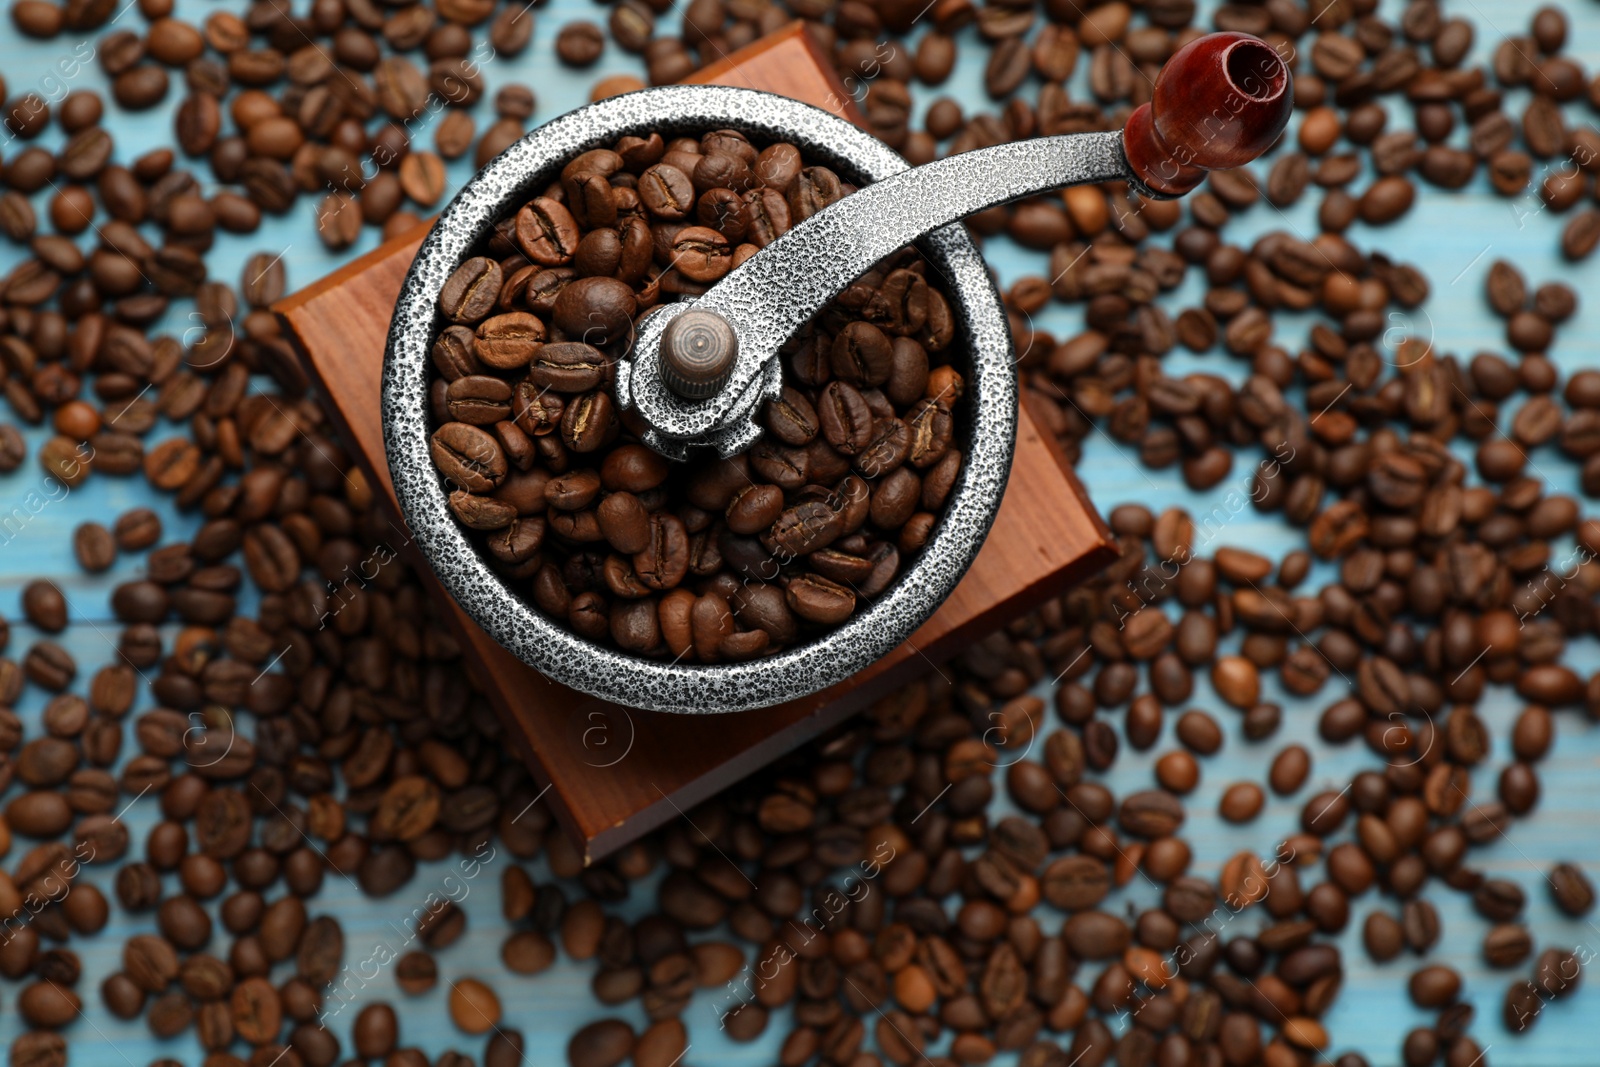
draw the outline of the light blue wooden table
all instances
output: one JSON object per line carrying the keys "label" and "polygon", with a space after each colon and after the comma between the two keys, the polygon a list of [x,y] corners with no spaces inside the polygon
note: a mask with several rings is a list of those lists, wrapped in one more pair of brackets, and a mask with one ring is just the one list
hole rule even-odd
{"label": "light blue wooden table", "polygon": [[[1565,372],[1600,364],[1600,259],[1575,269],[1557,255],[1560,220],[1541,213],[1532,195],[1512,205],[1487,193],[1481,181],[1463,193],[1426,192],[1403,224],[1379,232],[1357,225],[1351,239],[1422,267],[1434,283],[1430,301],[1396,328],[1429,335],[1443,351],[1466,355],[1501,346],[1501,325],[1486,313],[1479,296],[1488,264],[1501,256],[1519,263],[1532,283],[1561,278],[1582,292],[1586,303],[1551,353]],[[564,962],[535,980],[512,977],[499,966],[499,879],[504,853],[474,878],[463,880],[453,863],[430,865],[389,901],[371,903],[346,881],[331,874],[311,910],[337,915],[347,931],[347,964],[403,950],[404,920],[434,892],[460,897],[470,917],[467,935],[439,956],[442,978],[482,975],[499,990],[507,1008],[503,1026],[523,1029],[535,1064],[559,1064],[567,1035],[579,1024],[605,1014],[588,994],[589,967]],[[112,573],[86,578],[71,558],[70,535],[75,525],[146,503],[161,512],[169,538],[186,537],[196,524],[132,480],[98,477],[63,498],[31,457],[19,470],[0,479],[0,566],[0,611],[14,621],[9,654],[18,657],[37,636],[18,620],[20,587],[37,575],[54,577],[70,598],[74,622],[64,641],[81,663],[80,683],[112,655],[116,629],[106,602],[113,585],[140,574],[140,559],[125,556]],[[1222,753],[1204,762],[1204,782],[1191,798],[1189,828],[1198,873],[1213,875],[1225,857],[1245,847],[1265,854],[1296,825],[1299,807],[1315,790],[1341,786],[1372,761],[1359,744],[1333,751],[1315,738],[1316,712],[1340,691],[1337,677],[1319,701],[1296,701],[1269,684],[1266,696],[1285,705],[1284,726],[1270,743],[1252,745],[1232,731]],[[1472,854],[1474,864],[1524,886],[1539,943],[1575,947],[1589,959],[1600,949],[1600,925],[1564,917],[1549,904],[1543,874],[1556,860],[1576,860],[1600,877],[1600,731],[1570,712],[1559,716],[1556,749],[1540,768],[1545,790],[1538,812],[1517,822],[1509,838]],[[1476,951],[1486,926],[1457,893],[1437,892],[1444,933],[1434,957],[1463,971],[1479,1015],[1473,1032],[1497,1066],[1580,1067],[1600,1062],[1592,1027],[1600,996],[1592,977],[1578,994],[1548,1007],[1531,1035],[1512,1037],[1500,1025],[1500,1001],[1510,976],[1485,970]],[[1371,909],[1396,906],[1371,892],[1356,902],[1345,938],[1345,990],[1327,1020],[1337,1050],[1359,1049],[1376,1065],[1395,1064],[1402,1035],[1429,1018],[1411,1006],[1403,991],[1413,958],[1374,966],[1359,946],[1360,921]],[[86,1016],[69,1030],[77,1067],[139,1067],[162,1055],[197,1064],[201,1053],[192,1039],[158,1042],[140,1022],[120,1023],[99,1007],[98,983],[118,966],[122,940],[154,924],[116,909],[104,935],[72,943],[83,959]],[[634,59],[612,49],[592,72],[574,75],[553,62],[557,26],[576,17],[604,20],[606,9],[585,0],[555,0],[539,11],[534,45],[522,56],[483,64],[490,89],[516,81],[534,86],[540,122],[584,102],[592,78],[639,69]],[[306,284],[376,242],[369,230],[351,254],[330,255],[317,240],[311,200],[250,237],[222,237],[208,258],[213,276],[236,281],[245,258],[257,250],[283,254],[292,287]],[[1209,512],[1217,499],[1189,493],[1173,473],[1148,472],[1103,435],[1090,438],[1079,470],[1102,510],[1128,500]],[[21,39],[7,20],[0,28],[0,61],[12,95],[33,88],[54,99],[70,88],[107,86],[81,41],[68,35],[46,44]],[[1262,779],[1269,754],[1288,740],[1304,741],[1316,754],[1314,773],[1296,798],[1270,800],[1265,814],[1248,829],[1226,826],[1213,814],[1222,788],[1238,778]],[[385,968],[356,997],[393,999],[402,1007],[402,1040],[435,1054],[449,1047],[479,1055],[484,1043],[452,1028],[442,993],[405,1001]],[[751,1046],[728,1043],[715,1024],[720,998],[701,993],[687,1014],[692,1044],[684,1064],[771,1064],[787,1027],[781,1015]],[[1486,59],[1502,34],[1524,32],[1533,5],[1516,0],[1450,0],[1444,8],[1477,24],[1476,59]],[[109,117],[123,162],[169,137],[177,91],[153,113]],[[1212,545],[1234,544],[1279,554],[1301,541],[1277,519],[1244,512],[1223,528]],[[1238,244],[1274,228],[1313,235],[1315,194],[1285,213],[1261,204],[1228,230]],[[1495,736],[1494,757],[1474,778],[1475,796],[1491,796],[1517,701],[1498,691],[1482,707]],[[1600,67],[1600,5],[1573,0],[1565,5],[1574,23],[1569,51],[1592,72]],[[966,59],[943,91],[973,113],[985,108],[978,48],[970,32],[962,36]],[[996,239],[986,251],[1003,282],[1047,271],[1046,257]],[[1107,782],[1119,792],[1148,785],[1153,755],[1172,747],[1169,735],[1151,753],[1123,755]],[[1534,467],[1558,491],[1577,492],[1576,469],[1547,447],[1533,456]],[[1202,368],[1239,380],[1245,368],[1220,353],[1169,357],[1169,373]],[[1038,317],[1040,326],[1064,338],[1081,327],[1080,311],[1053,306]],[[138,855],[158,808],[148,797],[126,813]],[[13,988],[0,989],[0,1041],[8,1045],[18,1031]],[[1196,303],[1202,290],[1194,279],[1164,302],[1171,311]],[[1593,641],[1575,647],[1571,663],[1586,672],[1600,664]],[[1279,318],[1278,336],[1293,349],[1308,322]],[[218,5],[179,0],[178,14],[197,23]],[[653,885],[639,885],[622,912],[637,915],[653,897]],[[174,308],[166,327],[176,334],[191,325],[188,306]],[[42,700],[31,692],[18,712],[35,728]],[[346,1045],[354,1007],[327,1022]],[[1134,884],[1124,896],[1141,907],[1154,897],[1149,885]],[[125,8],[114,27],[143,29],[139,14]],[[0,272],[15,264],[16,252],[0,247]],[[487,96],[478,109],[481,126],[493,120]],[[1217,706],[1202,682],[1195,704]],[[457,185],[469,175],[460,161],[449,172]],[[1572,107],[1572,121],[1593,122],[1585,108]],[[29,430],[34,454],[47,434]],[[1245,931],[1259,921],[1249,914],[1236,922]],[[110,893],[108,871],[91,875]],[[620,1012],[638,1026],[643,1017],[631,1008]],[[1244,486],[1242,468],[1224,485]],[[48,503],[23,507],[31,492]],[[39,144],[58,145],[54,129]],[[1384,0],[1391,16],[1404,4]],[[534,877],[549,877],[541,860]]]}

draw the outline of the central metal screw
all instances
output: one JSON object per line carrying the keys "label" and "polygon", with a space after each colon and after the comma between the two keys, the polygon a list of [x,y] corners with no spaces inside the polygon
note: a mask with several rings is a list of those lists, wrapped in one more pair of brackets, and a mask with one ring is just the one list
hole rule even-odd
{"label": "central metal screw", "polygon": [[661,378],[668,387],[684,399],[699,400],[716,395],[730,378],[738,357],[738,339],[732,327],[722,316],[710,311],[691,309],[677,316],[665,327],[660,341],[659,360]]}

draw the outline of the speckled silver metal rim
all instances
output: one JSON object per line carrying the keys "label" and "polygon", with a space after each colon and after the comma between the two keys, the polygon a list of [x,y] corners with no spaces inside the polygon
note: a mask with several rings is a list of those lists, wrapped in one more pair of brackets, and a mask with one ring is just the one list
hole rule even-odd
{"label": "speckled silver metal rim", "polygon": [[493,638],[531,666],[572,688],[631,707],[678,713],[720,713],[766,707],[820,691],[870,664],[904,640],[935,611],[966,571],[985,539],[1003,494],[1014,449],[1018,401],[1009,328],[986,264],[960,223],[934,232],[919,244],[954,296],[971,358],[968,416],[971,431],[964,470],[935,532],[912,566],[871,607],[812,643],[751,662],[716,666],[678,665],[639,658],[591,643],[548,620],[507,588],[457,526],[429,454],[428,391],[430,339],[436,331],[436,302],[446,278],[506,208],[548,184],[563,164],[581,152],[651,130],[680,135],[734,127],[762,139],[786,139],[861,185],[907,167],[889,147],[839,117],[787,98],[747,89],[677,85],[627,94],[579,109],[534,130],[486,166],[454,197],[421,247],[397,300],[385,357],[382,397],[386,452],[399,503],[411,534],[451,595]]}

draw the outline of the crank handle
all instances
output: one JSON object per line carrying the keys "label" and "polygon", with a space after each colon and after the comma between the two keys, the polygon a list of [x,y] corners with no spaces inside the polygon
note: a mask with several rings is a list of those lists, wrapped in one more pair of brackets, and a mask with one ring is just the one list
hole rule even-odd
{"label": "crank handle", "polygon": [[[1145,195],[1164,199],[1183,195],[1199,184],[1209,170],[1242,166],[1269,149],[1281,133],[1293,108],[1291,78],[1283,59],[1261,39],[1228,31],[1197,39],[1171,56],[1156,79],[1151,101],[1137,108],[1122,131],[1044,137],[971,151],[908,169],[861,188],[800,223],[735,269],[693,302],[667,306],[641,323],[621,394],[652,428],[654,445],[681,455],[690,444],[712,444],[725,454],[751,443],[755,411],[777,378],[768,370],[786,340],[857,278],[891,253],[944,226],[998,205],[1080,184],[1125,180]],[[673,320],[692,308],[696,328],[671,328]]]}

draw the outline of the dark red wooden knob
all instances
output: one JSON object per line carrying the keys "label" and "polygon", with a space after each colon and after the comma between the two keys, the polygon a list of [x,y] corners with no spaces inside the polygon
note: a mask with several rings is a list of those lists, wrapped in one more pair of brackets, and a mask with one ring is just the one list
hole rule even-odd
{"label": "dark red wooden knob", "polygon": [[1124,150],[1131,168],[1152,191],[1171,196],[1183,195],[1199,184],[1209,170],[1235,168],[1254,160],[1271,146],[1285,128],[1293,107],[1291,76],[1282,58],[1262,39],[1240,32],[1217,32],[1195,40],[1175,53],[1165,64],[1156,79],[1151,102],[1136,108],[1124,130]]}

